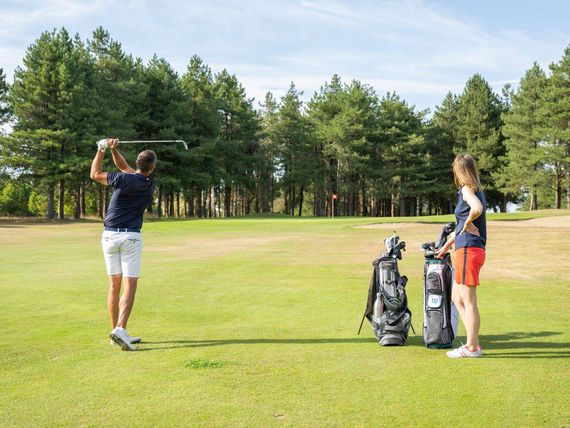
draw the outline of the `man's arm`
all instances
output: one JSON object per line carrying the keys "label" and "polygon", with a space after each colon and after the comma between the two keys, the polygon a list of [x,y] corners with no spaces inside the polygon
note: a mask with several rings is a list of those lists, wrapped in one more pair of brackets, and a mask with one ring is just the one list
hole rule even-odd
{"label": "man's arm", "polygon": [[113,139],[109,145],[111,152],[113,160],[118,169],[125,173],[132,173],[137,172],[129,166],[123,156],[118,152],[117,148],[119,144],[119,140]]}
{"label": "man's arm", "polygon": [[97,152],[92,162],[90,174],[90,178],[97,182],[106,186],[108,185],[107,176],[107,172],[102,172],[102,166],[104,155],[104,150],[100,147]]}

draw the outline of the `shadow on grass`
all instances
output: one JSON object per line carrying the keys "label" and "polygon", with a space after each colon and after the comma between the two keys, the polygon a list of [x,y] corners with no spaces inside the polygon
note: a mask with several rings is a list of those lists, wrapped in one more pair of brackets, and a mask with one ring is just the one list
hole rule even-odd
{"label": "shadow on grass", "polygon": [[[523,358],[552,359],[559,358],[570,358],[570,342],[530,341],[524,339],[532,339],[550,337],[563,334],[561,332],[545,331],[539,332],[515,332],[497,335],[484,335],[479,338],[484,348],[490,351],[485,354],[485,358],[512,358],[510,359]],[[508,350],[508,352],[499,352],[503,350]]]}
{"label": "shadow on grass", "polygon": [[352,343],[377,343],[375,337],[360,338],[339,338],[299,339],[236,339],[218,340],[214,339],[210,340],[175,340],[151,342],[145,342],[141,345],[167,345],[165,346],[159,346],[147,347],[138,349],[139,351],[162,350],[167,349],[204,347],[230,345],[250,344],[254,345],[259,344],[329,344]]}
{"label": "shadow on grass", "polygon": [[[564,342],[529,341],[523,339],[531,339],[555,336],[563,333],[546,330],[541,332],[515,332],[496,335],[486,335],[479,337],[486,351],[485,358],[570,358],[570,343]],[[151,342],[144,342],[145,348],[139,348],[139,351],[163,350],[182,348],[193,348],[232,345],[283,344],[287,345],[296,344],[333,344],[352,343],[356,344],[377,343],[375,337],[356,337],[354,338],[343,338],[269,339],[265,338],[255,339],[232,339],[222,340],[218,339],[204,340],[171,340]],[[419,346],[424,347],[423,338],[419,335],[410,335],[407,340],[405,346]],[[510,352],[499,352],[506,349]]]}

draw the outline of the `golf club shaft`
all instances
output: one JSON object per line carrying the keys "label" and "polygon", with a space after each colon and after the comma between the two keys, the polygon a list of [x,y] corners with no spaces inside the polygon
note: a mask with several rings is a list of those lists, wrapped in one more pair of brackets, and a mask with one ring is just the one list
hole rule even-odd
{"label": "golf club shaft", "polygon": [[182,143],[184,146],[186,150],[188,150],[188,146],[186,142],[183,140],[129,140],[125,141],[119,140],[120,145],[121,144],[135,144],[156,143]]}
{"label": "golf club shaft", "polygon": [[182,143],[184,141],[182,140],[128,140],[124,141],[119,139],[119,143],[124,144],[129,144],[150,143],[173,143],[178,142]]}

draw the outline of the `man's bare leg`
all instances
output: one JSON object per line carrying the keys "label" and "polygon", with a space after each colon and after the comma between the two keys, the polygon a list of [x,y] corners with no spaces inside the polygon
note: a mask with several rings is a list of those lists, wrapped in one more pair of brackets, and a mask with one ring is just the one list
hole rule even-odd
{"label": "man's bare leg", "polygon": [[125,329],[134,303],[137,286],[138,278],[125,277],[125,282],[124,291],[119,303],[119,315],[118,319],[117,326]]}
{"label": "man's bare leg", "polygon": [[122,278],[122,274],[118,274],[114,275],[109,275],[109,287],[107,303],[108,307],[108,311],[113,330],[117,326],[119,315],[119,308],[120,294]]}

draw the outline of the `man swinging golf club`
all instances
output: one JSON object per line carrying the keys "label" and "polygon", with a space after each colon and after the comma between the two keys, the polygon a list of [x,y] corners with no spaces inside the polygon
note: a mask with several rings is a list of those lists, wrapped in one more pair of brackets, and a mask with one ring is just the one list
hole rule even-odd
{"label": "man swinging golf club", "polygon": [[[104,139],[97,143],[98,149],[91,166],[90,178],[100,183],[113,188],[113,194],[105,217],[102,245],[109,281],[109,289],[107,302],[112,328],[109,337],[125,351],[137,350],[133,344],[141,341],[140,337],[131,337],[126,330],[127,322],[133,306],[140,269],[142,246],[142,237],[140,231],[142,227],[144,211],[152,201],[154,186],[151,176],[156,164],[156,154],[150,150],[141,151],[136,160],[136,170],[130,167],[117,149],[119,139]],[[108,147],[111,151],[113,162],[121,172],[102,172],[102,165],[105,151]],[[124,288],[122,296],[119,295],[124,277]]]}

